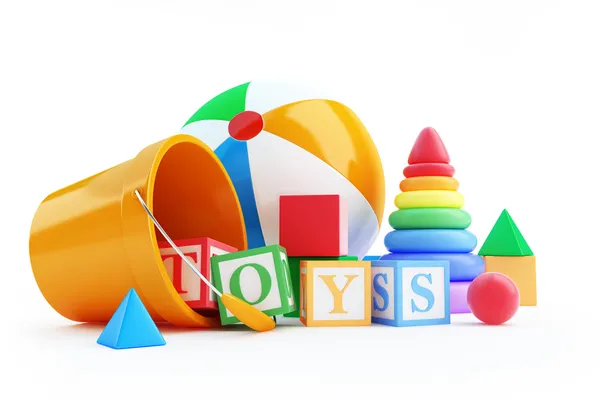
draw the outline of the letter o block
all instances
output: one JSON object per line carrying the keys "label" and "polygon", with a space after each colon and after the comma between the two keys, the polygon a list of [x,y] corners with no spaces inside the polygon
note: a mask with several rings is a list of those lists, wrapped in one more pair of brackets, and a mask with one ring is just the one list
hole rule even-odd
{"label": "letter o block", "polygon": [[300,282],[300,321],[306,326],[371,326],[371,269],[369,261],[359,261],[345,260],[341,261],[323,260],[314,261],[302,260],[300,266],[301,271]]}
{"label": "letter o block", "polygon": [[[293,295],[290,272],[286,252],[284,248],[278,245],[272,245],[263,247],[211,257],[211,267],[214,285],[221,293],[229,293],[254,306],[269,316],[276,316],[295,311],[297,307]],[[240,321],[226,309],[218,297],[220,317],[223,325],[238,323]]]}
{"label": "letter o block", "polygon": [[450,324],[450,269],[449,262],[436,260],[428,261],[390,260],[371,261],[372,291],[372,323],[399,327]]}

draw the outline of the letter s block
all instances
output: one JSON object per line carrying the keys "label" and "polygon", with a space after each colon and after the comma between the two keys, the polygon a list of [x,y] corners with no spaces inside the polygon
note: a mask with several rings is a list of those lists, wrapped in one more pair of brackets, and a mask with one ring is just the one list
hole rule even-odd
{"label": "letter s block", "polygon": [[448,261],[433,261],[380,260],[371,262],[372,290],[372,323],[401,327],[406,326],[450,324],[450,269]]}
{"label": "letter s block", "polygon": [[362,261],[342,260],[338,261],[328,260],[302,260],[300,266],[301,271],[300,282],[300,321],[306,326],[371,326],[371,267],[369,261]]}
{"label": "letter s block", "polygon": [[[215,287],[222,293],[229,293],[254,306],[269,316],[276,316],[295,311],[297,307],[294,299],[288,262],[285,248],[278,245],[271,245],[263,247],[211,257],[211,268]],[[219,298],[219,308],[222,325],[238,323],[240,321],[226,309]]]}

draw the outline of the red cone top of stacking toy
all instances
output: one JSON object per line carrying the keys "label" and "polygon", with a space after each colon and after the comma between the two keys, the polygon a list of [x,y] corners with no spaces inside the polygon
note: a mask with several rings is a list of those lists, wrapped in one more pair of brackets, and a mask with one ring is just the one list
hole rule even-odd
{"label": "red cone top of stacking toy", "polygon": [[424,163],[444,163],[448,164],[450,162],[450,158],[444,144],[436,130],[430,127],[427,127],[422,130],[416,140],[409,156],[408,162],[410,165]]}
{"label": "red cone top of stacking toy", "polygon": [[230,122],[228,126],[228,131],[231,137],[237,140],[246,141],[255,137],[261,132],[264,126],[264,122],[262,117],[260,114],[253,111],[243,111],[235,116]]}

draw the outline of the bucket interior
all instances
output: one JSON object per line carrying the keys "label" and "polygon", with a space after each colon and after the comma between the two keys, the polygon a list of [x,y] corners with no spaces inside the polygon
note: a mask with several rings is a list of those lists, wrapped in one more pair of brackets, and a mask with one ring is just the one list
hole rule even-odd
{"label": "bucket interior", "polygon": [[[160,161],[156,173],[153,194],[153,213],[166,232],[174,241],[201,237],[208,237],[239,249],[245,249],[245,231],[238,199],[233,186],[226,172],[214,153],[207,148],[191,142],[182,142],[174,145],[166,152]],[[196,313],[209,317],[215,317],[216,313],[194,309]],[[157,241],[165,241],[163,235],[155,228]],[[190,269],[184,263],[182,269]]]}

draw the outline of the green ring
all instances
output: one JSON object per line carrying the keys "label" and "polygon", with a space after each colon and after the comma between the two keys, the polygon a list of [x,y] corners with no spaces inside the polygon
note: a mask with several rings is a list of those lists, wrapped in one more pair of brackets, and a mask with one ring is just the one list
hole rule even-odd
{"label": "green ring", "polygon": [[469,227],[471,223],[471,217],[468,212],[462,209],[452,208],[411,208],[409,209],[399,209],[390,214],[389,219],[389,223],[395,230],[410,229],[429,229],[433,228],[446,229],[465,229]]}

